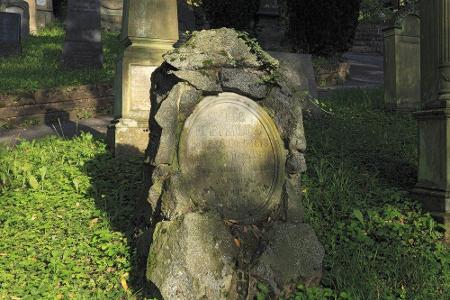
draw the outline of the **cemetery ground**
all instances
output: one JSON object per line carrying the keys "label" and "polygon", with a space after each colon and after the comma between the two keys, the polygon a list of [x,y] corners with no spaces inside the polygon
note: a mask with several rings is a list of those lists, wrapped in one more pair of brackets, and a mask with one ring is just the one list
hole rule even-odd
{"label": "cemetery ground", "polygon": [[[324,276],[320,287],[307,289],[302,286],[286,295],[285,299],[449,299],[450,281],[450,250],[442,241],[442,228],[407,194],[416,181],[416,122],[410,115],[385,113],[382,108],[382,91],[378,89],[338,91],[322,101],[328,112],[321,120],[304,120],[308,144],[307,155],[308,170],[303,179],[304,204],[308,221],[313,226],[325,248]],[[13,148],[2,147],[0,156],[0,299],[36,298],[119,299],[146,297],[140,278],[142,269],[138,257],[136,202],[140,199],[139,191],[142,186],[142,165],[137,161],[113,159],[103,140],[84,134],[73,139],[51,137],[33,141],[24,141]],[[261,283],[259,299],[268,298],[268,288]]]}
{"label": "cemetery ground", "polygon": [[32,35],[23,45],[22,55],[0,59],[0,73],[2,74],[0,82],[0,93],[9,93],[13,90],[16,94],[32,92],[41,89],[96,83],[109,82],[113,82],[116,59],[121,50],[120,42],[117,37],[119,33],[103,31],[102,36],[104,60],[104,64],[102,69],[78,70],[71,70],[60,68],[60,55],[62,51],[64,43],[64,30],[61,24],[55,23],[52,25],[40,30],[36,35]]}

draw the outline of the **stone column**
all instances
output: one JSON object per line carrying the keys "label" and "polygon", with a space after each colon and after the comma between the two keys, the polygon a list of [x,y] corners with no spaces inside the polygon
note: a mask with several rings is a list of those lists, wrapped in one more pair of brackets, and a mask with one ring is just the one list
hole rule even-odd
{"label": "stone column", "polygon": [[116,156],[142,156],[148,146],[150,133],[149,129],[151,76],[153,72],[163,61],[163,54],[172,49],[173,44],[178,40],[177,0],[124,0],[124,12],[121,37],[125,49],[117,64],[116,72],[115,91],[114,119],[108,130],[108,142]]}
{"label": "stone column", "polygon": [[446,236],[450,239],[450,104],[450,0],[429,0],[421,2],[421,15],[422,19],[421,36],[421,74],[422,110],[414,114],[418,121],[419,137],[418,181],[413,191],[413,195],[423,203],[425,209],[429,210],[435,218],[446,225],[447,231]]}

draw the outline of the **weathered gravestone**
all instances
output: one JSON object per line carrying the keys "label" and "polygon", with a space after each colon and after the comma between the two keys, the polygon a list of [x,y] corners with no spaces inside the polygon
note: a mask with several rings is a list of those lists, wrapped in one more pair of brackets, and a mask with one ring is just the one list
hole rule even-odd
{"label": "weathered gravestone", "polygon": [[449,35],[450,21],[449,13],[450,5],[448,0],[429,0],[420,2],[421,28],[421,93],[422,97],[421,110],[414,114],[418,121],[419,135],[419,143],[418,180],[412,194],[422,202],[425,208],[431,212],[433,216],[446,225],[446,238],[450,241],[450,129],[450,43]]}
{"label": "weathered gravestone", "polygon": [[319,283],[321,276],[321,267],[324,251],[313,230],[304,220],[301,199],[300,174],[306,170],[304,154],[306,144],[303,127],[301,100],[291,90],[291,85],[279,71],[278,62],[260,49],[250,47],[248,41],[233,29],[222,29],[196,32],[180,47],[164,56],[164,63],[153,75],[150,159],[153,165],[152,185],[149,192],[149,201],[154,211],[153,220],[164,220],[156,224],[148,259],[147,277],[159,290],[164,299],[253,299],[258,281],[267,284],[275,295],[301,282],[309,285]]}
{"label": "weathered gravestone", "polygon": [[11,13],[0,12],[0,56],[16,55],[21,53],[20,32],[21,24],[20,20],[21,16],[19,14]]}
{"label": "weathered gravestone", "polygon": [[177,4],[176,0],[125,0],[124,5],[125,12],[122,27],[121,39],[126,48],[117,64],[115,88],[114,120],[108,129],[108,141],[116,156],[127,155],[142,156],[149,142],[149,129],[148,122],[151,108],[150,101],[151,74],[163,61],[162,55],[170,50],[178,39]]}
{"label": "weathered gravestone", "polygon": [[30,15],[29,10],[29,6],[27,2],[22,0],[0,0],[0,11],[19,14],[21,17],[21,32],[20,30],[21,38],[22,40],[26,40],[29,36],[30,28],[29,21]]}
{"label": "weathered gravestone", "polygon": [[414,111],[418,109],[420,105],[420,17],[416,14],[408,13],[409,14],[397,16],[393,25],[384,29],[384,68],[385,72],[384,97],[385,107],[387,110],[400,111]]}
{"label": "weathered gravestone", "polygon": [[53,9],[53,1],[51,0],[36,0],[36,19],[37,25],[39,28],[43,28],[54,20]]}
{"label": "weathered gravestone", "polygon": [[114,31],[120,31],[122,23],[123,11],[123,0],[100,0],[101,22],[102,28],[107,30]]}
{"label": "weathered gravestone", "polygon": [[103,63],[102,44],[101,37],[99,0],[69,0],[65,25],[66,34],[64,47],[62,57],[62,63],[65,68],[101,68]]}

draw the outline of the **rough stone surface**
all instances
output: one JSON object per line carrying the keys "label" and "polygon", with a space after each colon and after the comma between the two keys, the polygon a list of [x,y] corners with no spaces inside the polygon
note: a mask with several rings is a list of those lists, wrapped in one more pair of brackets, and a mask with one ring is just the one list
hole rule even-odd
{"label": "rough stone surface", "polygon": [[209,92],[221,92],[222,90],[218,77],[217,72],[213,71],[205,72],[207,71],[199,72],[201,71],[183,70],[179,70],[172,73],[179,78],[188,82],[197,89],[202,90]]}
{"label": "rough stone surface", "polygon": [[153,237],[154,241],[151,247],[151,255],[148,260],[147,277],[158,286],[164,299],[229,299],[229,295],[236,280],[235,266],[239,250],[233,241],[233,237],[228,231],[223,222],[216,215],[191,213],[172,221],[160,222],[156,227]]}
{"label": "rough stone surface", "polygon": [[239,33],[231,29],[222,28],[218,30],[212,30],[196,32],[189,38],[183,46],[169,53],[164,56],[166,62],[178,69],[187,70],[195,70],[226,66],[231,67],[239,66],[259,68],[262,64],[255,55],[251,53],[251,49],[244,40],[239,38]]}
{"label": "rough stone surface", "polygon": [[267,96],[269,90],[269,86],[264,82],[264,76],[266,75],[264,72],[260,71],[232,68],[223,68],[221,71],[221,78],[224,91],[234,92],[256,99],[261,99]]}
{"label": "rough stone surface", "polygon": [[322,272],[322,261],[324,254],[324,250],[317,238],[312,228],[306,224],[277,223],[273,227],[269,234],[269,238],[268,245],[251,271],[251,275],[261,279],[270,284],[275,290],[280,290],[290,285],[295,286],[299,282],[303,282],[308,286],[319,283]]}

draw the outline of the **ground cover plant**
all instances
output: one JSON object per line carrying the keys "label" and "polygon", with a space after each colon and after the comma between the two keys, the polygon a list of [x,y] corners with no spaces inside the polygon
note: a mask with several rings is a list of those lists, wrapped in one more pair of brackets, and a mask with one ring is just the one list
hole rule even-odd
{"label": "ground cover plant", "polygon": [[60,58],[64,43],[64,30],[61,24],[56,23],[44,29],[43,29],[23,43],[23,50],[21,55],[13,57],[0,58],[0,73],[2,78],[0,81],[0,94],[16,94],[33,92],[39,89],[48,88],[106,82],[112,82],[115,70],[115,64],[117,57],[120,52],[120,43],[118,37],[118,33],[103,32],[102,35],[104,62],[103,68],[99,70],[65,70],[60,67]]}
{"label": "ground cover plant", "polygon": [[[305,120],[308,145],[307,160],[309,169],[304,177],[304,201],[308,222],[312,224],[325,248],[324,277],[319,288],[306,288],[299,285],[296,290],[282,297],[286,299],[449,299],[450,283],[450,251],[441,241],[442,235],[440,226],[406,193],[414,184],[416,171],[416,124],[410,115],[386,114],[381,108],[382,92],[377,89],[337,93],[322,104],[331,112],[320,120]],[[115,161],[108,152],[103,141],[96,140],[88,134],[71,140],[49,138],[34,142],[24,142],[15,148],[0,152],[0,299],[16,297],[29,298],[124,299],[142,296],[142,284],[138,279],[140,267],[136,255],[136,202],[142,182],[142,165],[136,161]],[[261,283],[259,299],[270,298],[270,290]]]}

